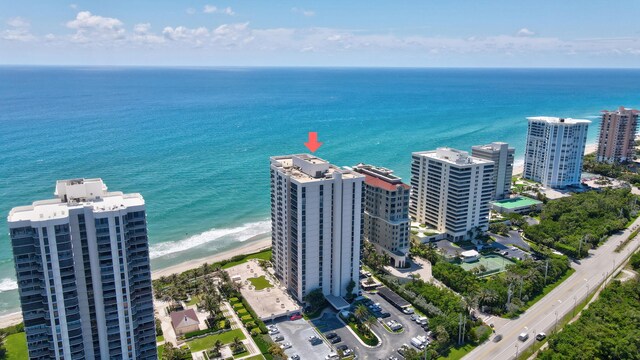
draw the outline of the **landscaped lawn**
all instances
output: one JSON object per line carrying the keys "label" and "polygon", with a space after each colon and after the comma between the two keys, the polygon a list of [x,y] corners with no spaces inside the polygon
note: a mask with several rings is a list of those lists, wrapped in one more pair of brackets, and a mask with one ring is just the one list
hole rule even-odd
{"label": "landscaped lawn", "polygon": [[158,355],[158,359],[162,359],[162,357],[164,350],[164,345],[160,346],[157,347]]}
{"label": "landscaped lawn", "polygon": [[467,344],[461,347],[454,347],[450,348],[450,349],[447,356],[441,359],[452,360],[458,360],[465,356],[468,353],[476,347],[470,344]]}
{"label": "landscaped lawn", "polygon": [[163,335],[158,336],[156,338],[156,342],[160,342],[164,341],[164,339]]}
{"label": "landscaped lawn", "polygon": [[251,278],[248,279],[250,282],[255,288],[255,290],[262,290],[266,288],[270,288],[274,286],[266,279],[264,275],[263,276]]}
{"label": "landscaped lawn", "polygon": [[26,333],[21,332],[19,333],[13,334],[6,337],[5,342],[5,347],[7,351],[6,358],[8,360],[21,360],[28,359],[28,355],[26,339]]}
{"label": "landscaped lawn", "polygon": [[195,352],[205,350],[212,348],[216,341],[219,340],[224,344],[231,343],[236,336],[241,340],[243,340],[246,338],[243,333],[241,329],[237,329],[229,331],[218,334],[208,336],[190,341],[186,341],[192,353]]}
{"label": "landscaped lawn", "polygon": [[187,302],[187,305],[190,306],[197,304],[200,300],[198,296],[196,295],[195,295],[191,297],[190,301]]}
{"label": "landscaped lawn", "polygon": [[244,359],[246,360],[264,360],[264,357],[261,355],[255,355],[257,356],[253,356],[249,358]]}
{"label": "landscaped lawn", "polygon": [[271,249],[269,249],[253,254],[247,255],[244,259],[237,261],[233,261],[226,264],[222,266],[222,269],[227,269],[236,265],[244,263],[251,259],[255,259],[270,260],[271,256]]}

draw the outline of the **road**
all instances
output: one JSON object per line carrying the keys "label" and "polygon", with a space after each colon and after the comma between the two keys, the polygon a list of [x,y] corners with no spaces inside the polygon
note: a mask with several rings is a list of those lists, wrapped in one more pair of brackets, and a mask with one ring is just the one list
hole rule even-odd
{"label": "road", "polygon": [[[636,250],[640,247],[640,236],[631,242],[619,253],[614,252],[617,245],[628,237],[630,230],[626,230],[612,236],[596,250],[591,250],[588,258],[581,260],[580,264],[574,263],[573,267],[576,272],[528,310],[517,319],[511,320],[496,328],[496,334],[501,334],[504,338],[498,342],[494,342],[492,338],[469,353],[463,359],[486,359],[497,360],[514,359],[523,350],[532,344],[535,340],[535,334],[541,332],[550,333],[556,325],[558,320],[571,311],[576,303],[586,298],[587,294],[593,291]],[[528,340],[524,342],[518,341],[518,334],[526,332],[530,335]],[[640,224],[640,217],[629,227],[634,228]]]}

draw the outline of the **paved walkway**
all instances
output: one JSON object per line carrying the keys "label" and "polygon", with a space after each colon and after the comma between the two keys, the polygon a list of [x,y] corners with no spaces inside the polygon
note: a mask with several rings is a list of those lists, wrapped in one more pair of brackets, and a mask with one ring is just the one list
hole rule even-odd
{"label": "paved walkway", "polygon": [[432,276],[432,264],[427,260],[416,256],[410,261],[411,267],[405,269],[401,268],[397,268],[390,266],[385,266],[385,270],[387,270],[391,275],[402,278],[411,278],[411,275],[418,275],[418,278],[426,282],[428,282],[438,286],[443,287],[444,285]]}

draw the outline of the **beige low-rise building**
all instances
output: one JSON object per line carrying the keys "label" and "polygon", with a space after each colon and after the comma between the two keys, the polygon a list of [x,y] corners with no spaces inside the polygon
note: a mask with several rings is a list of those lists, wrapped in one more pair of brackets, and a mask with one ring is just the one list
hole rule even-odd
{"label": "beige low-rise building", "polygon": [[181,336],[187,333],[199,330],[199,321],[197,315],[193,309],[188,309],[180,311],[172,312],[170,315],[173,328],[175,332],[176,336]]}

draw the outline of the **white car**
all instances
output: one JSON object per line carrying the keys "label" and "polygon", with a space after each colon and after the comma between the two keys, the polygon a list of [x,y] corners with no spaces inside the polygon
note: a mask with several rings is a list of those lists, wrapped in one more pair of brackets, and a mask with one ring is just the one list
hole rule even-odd
{"label": "white car", "polygon": [[339,355],[336,353],[332,353],[328,354],[325,358],[327,360],[337,360],[339,359]]}
{"label": "white car", "polygon": [[529,338],[529,334],[525,332],[521,333],[518,337],[518,339],[523,342],[524,342]]}
{"label": "white car", "polygon": [[272,329],[270,330],[269,331],[269,335],[274,335],[279,333],[279,330],[277,329]]}
{"label": "white car", "polygon": [[414,309],[410,307],[404,309],[401,311],[405,314],[409,315],[414,313]]}
{"label": "white car", "polygon": [[280,347],[284,350],[288,349],[292,347],[291,343],[287,342],[280,345]]}
{"label": "white car", "polygon": [[296,354],[292,355],[290,358],[289,356],[289,360],[300,360],[300,356]]}

